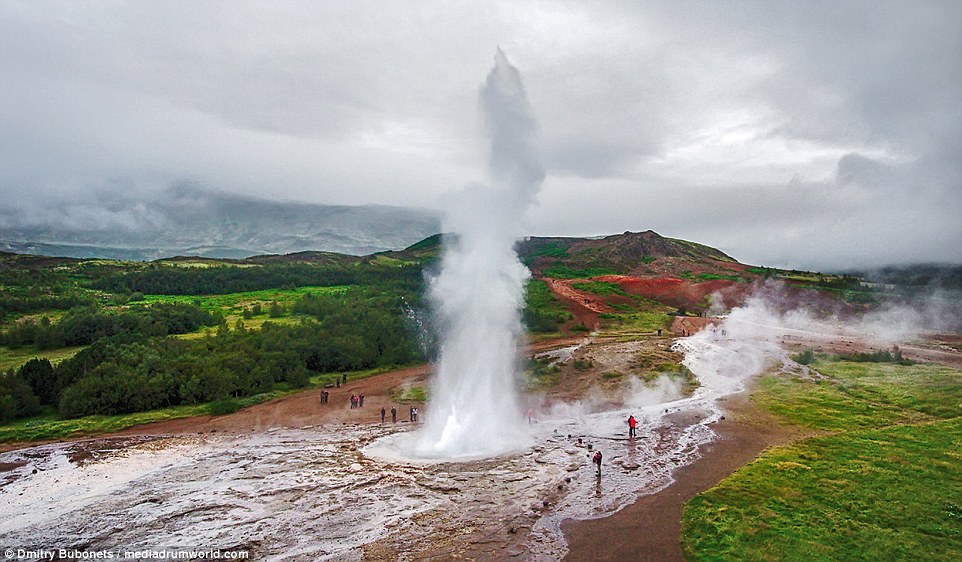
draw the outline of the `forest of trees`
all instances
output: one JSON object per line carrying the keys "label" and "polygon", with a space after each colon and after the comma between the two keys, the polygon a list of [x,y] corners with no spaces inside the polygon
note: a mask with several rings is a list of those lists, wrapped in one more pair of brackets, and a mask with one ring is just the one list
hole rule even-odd
{"label": "forest of trees", "polygon": [[0,333],[0,344],[13,348],[32,345],[42,350],[71,346],[89,345],[101,339],[119,334],[143,334],[149,336],[161,336],[191,332],[203,326],[216,326],[222,320],[221,316],[204,310],[197,306],[183,303],[159,303],[147,306],[143,305],[116,312],[105,312],[92,307],[86,307],[72,310],[54,324],[46,317],[16,323]]}
{"label": "forest of trees", "polygon": [[[93,414],[121,414],[184,404],[194,404],[270,391],[279,382],[295,388],[306,385],[311,373],[336,372],[406,364],[425,359],[424,351],[409,323],[409,300],[417,297],[377,289],[357,287],[336,295],[306,296],[294,305],[295,310],[311,317],[294,324],[265,323],[259,330],[245,329],[242,323],[230,330],[224,323],[211,335],[189,340],[165,337],[150,331],[156,324],[136,322],[131,329],[100,336],[88,347],[55,366],[45,359],[33,359],[17,370],[4,373],[0,389],[0,422],[35,413],[40,406],[54,406],[60,416],[67,418]],[[144,307],[151,312],[197,308],[187,306],[153,307]],[[120,318],[143,319],[138,313],[112,315]],[[91,319],[109,315],[84,313],[81,317]]]}

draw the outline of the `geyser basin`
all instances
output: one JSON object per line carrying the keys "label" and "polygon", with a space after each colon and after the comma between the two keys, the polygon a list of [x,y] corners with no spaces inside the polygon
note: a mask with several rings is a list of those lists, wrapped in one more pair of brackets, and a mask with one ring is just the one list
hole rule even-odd
{"label": "geyser basin", "polygon": [[[721,415],[714,400],[733,389],[724,373],[701,373],[701,363],[692,368],[703,384],[691,397],[648,405],[628,399],[632,406],[590,413],[576,404],[539,413],[535,424],[525,424],[531,444],[510,453],[478,459],[463,455],[412,460],[398,457],[406,438],[416,439],[419,433],[399,431],[401,425],[342,425],[234,436],[208,434],[102,446],[103,453],[80,465],[71,461],[78,443],[48,445],[0,455],[0,465],[11,467],[0,481],[1,491],[16,502],[0,502],[0,546],[31,548],[195,548],[199,543],[216,549],[250,550],[251,559],[359,559],[371,549],[389,545],[399,558],[496,558],[509,548],[527,560],[558,560],[567,551],[559,525],[564,519],[602,517],[633,501],[639,493],[652,493],[670,484],[673,470],[697,458],[699,445],[714,437],[709,425]],[[693,352],[729,344],[716,333],[713,338],[689,339]],[[604,477],[597,480],[587,445],[605,454]],[[627,440],[625,420],[630,412],[640,421],[637,439]],[[626,346],[621,343],[601,343],[597,346]]]}
{"label": "geyser basin", "polygon": [[[601,516],[632,500],[639,490],[654,490],[669,484],[672,469],[692,460],[698,443],[710,437],[703,413],[691,416],[684,424],[662,420],[658,413],[670,405],[658,405],[647,415],[637,408],[633,413],[647,421],[634,442],[612,436],[623,430],[624,411],[543,420],[532,427],[532,445],[509,454],[480,459],[395,460],[369,451],[381,451],[392,437],[415,437],[414,432],[389,433],[397,428],[373,425],[306,428],[240,436],[212,435],[157,439],[146,442],[49,445],[1,454],[0,463],[18,467],[6,473],[2,492],[18,501],[0,503],[0,546],[31,548],[196,548],[198,544],[214,549],[249,550],[251,559],[359,560],[368,545],[387,538],[400,555],[412,559],[466,552],[465,558],[496,558],[506,547],[518,548],[528,560],[559,560],[566,551],[559,524],[563,519]],[[590,443],[606,452],[605,480],[597,483],[586,446]],[[79,465],[68,461],[79,447],[102,447],[93,460]],[[505,531],[511,527],[524,530],[514,535]]]}

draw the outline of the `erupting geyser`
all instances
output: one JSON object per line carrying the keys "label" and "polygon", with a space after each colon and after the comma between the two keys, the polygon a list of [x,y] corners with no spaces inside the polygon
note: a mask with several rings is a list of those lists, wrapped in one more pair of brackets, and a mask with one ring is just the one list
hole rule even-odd
{"label": "erupting geyser", "polygon": [[496,454],[525,445],[527,436],[517,400],[516,382],[518,342],[523,332],[520,315],[523,304],[523,288],[529,272],[519,260],[513,246],[523,234],[522,216],[546,176],[532,141],[537,125],[530,112],[520,74],[499,49],[492,68],[480,93],[482,111],[491,141],[489,185],[473,185],[445,199],[443,226],[446,233],[441,273],[432,281],[430,295],[439,319],[442,345],[433,386],[430,413],[423,428],[414,437],[414,455],[432,457],[458,457]]}

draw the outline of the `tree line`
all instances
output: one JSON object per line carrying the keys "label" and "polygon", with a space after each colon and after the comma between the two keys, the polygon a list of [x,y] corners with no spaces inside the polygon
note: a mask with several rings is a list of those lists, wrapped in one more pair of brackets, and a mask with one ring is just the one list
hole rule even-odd
{"label": "tree line", "polygon": [[151,336],[162,336],[192,332],[203,326],[215,326],[223,320],[220,314],[207,311],[195,305],[183,303],[159,303],[150,305],[141,305],[118,311],[107,311],[88,308],[73,309],[57,322],[53,323],[47,317],[15,323],[0,333],[0,344],[13,348],[34,345],[41,349],[51,349],[63,347],[89,345],[101,339],[124,333]]}
{"label": "tree line", "polygon": [[135,271],[110,271],[102,272],[98,269],[90,269],[91,287],[116,293],[133,293],[178,295],[223,294],[278,288],[290,288],[306,286],[368,285],[406,281],[420,283],[422,275],[420,266],[377,267],[361,263],[344,265],[316,265],[301,263],[282,263],[240,267],[234,266],[217,266],[205,268],[192,268],[153,264],[146,269]]}

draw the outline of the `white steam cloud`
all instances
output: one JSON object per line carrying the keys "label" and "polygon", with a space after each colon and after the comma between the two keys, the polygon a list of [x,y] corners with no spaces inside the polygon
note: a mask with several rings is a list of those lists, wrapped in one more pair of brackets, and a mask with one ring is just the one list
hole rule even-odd
{"label": "white steam cloud", "polygon": [[518,448],[528,442],[517,397],[518,343],[523,331],[520,317],[524,284],[530,273],[519,260],[513,246],[523,234],[522,216],[546,176],[533,141],[537,128],[526,97],[520,73],[498,49],[493,67],[480,93],[481,109],[491,138],[490,185],[473,185],[445,199],[444,231],[454,234],[446,237],[441,272],[431,283],[431,297],[440,321],[441,351],[433,384],[431,408],[424,427],[418,432],[414,454],[420,457],[456,457],[490,455]]}
{"label": "white steam cloud", "polygon": [[642,408],[662,404],[680,399],[682,395],[682,381],[670,377],[666,375],[662,375],[648,383],[637,377],[630,377],[625,385],[624,394],[624,405],[631,408]]}
{"label": "white steam cloud", "polygon": [[958,330],[959,321],[959,304],[937,293],[910,303],[892,301],[859,315],[817,313],[812,308],[798,304],[797,297],[787,294],[784,286],[773,282],[760,286],[743,305],[732,309],[718,326],[710,326],[690,337],[678,340],[674,348],[685,353],[684,364],[695,374],[703,388],[711,389],[716,397],[742,390],[748,379],[781,362],[789,366],[788,350],[808,348],[831,353],[854,353],[886,350],[897,344],[907,355],[924,360],[936,358],[927,348],[914,346],[914,341],[926,333]]}

